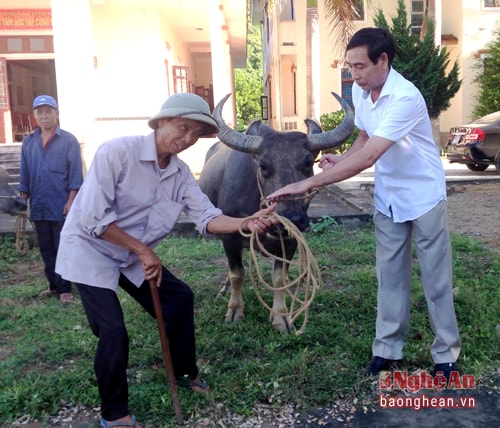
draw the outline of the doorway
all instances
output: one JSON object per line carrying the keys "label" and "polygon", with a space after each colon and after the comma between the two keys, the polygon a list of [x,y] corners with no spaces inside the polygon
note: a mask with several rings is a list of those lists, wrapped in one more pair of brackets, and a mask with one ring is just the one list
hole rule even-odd
{"label": "doorway", "polygon": [[37,126],[32,113],[32,101],[37,95],[46,94],[50,95],[57,99],[57,91],[55,67],[55,61],[51,59],[29,59],[9,60],[1,59],[0,64],[0,83],[3,79],[5,91],[0,91],[1,102],[3,113],[3,128],[0,122],[0,143],[21,142],[25,135],[29,133]]}

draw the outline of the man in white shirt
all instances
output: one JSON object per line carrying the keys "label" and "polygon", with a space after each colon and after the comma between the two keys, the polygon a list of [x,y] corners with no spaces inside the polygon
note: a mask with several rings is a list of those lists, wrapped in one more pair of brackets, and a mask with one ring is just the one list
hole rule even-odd
{"label": "man in white shirt", "polygon": [[376,336],[372,346],[373,356],[368,373],[375,376],[382,370],[390,369],[394,362],[403,358],[403,349],[409,326],[412,253],[412,237],[414,241],[421,270],[421,278],[428,306],[429,317],[435,338],[430,350],[434,363],[434,375],[440,371],[448,380],[452,371],[457,371],[456,363],[461,347],[452,294],[452,259],[450,239],[447,223],[446,182],[438,148],[433,140],[431,126],[425,102],[418,89],[391,67],[395,52],[394,40],[387,30],[380,28],[363,28],[353,36],[346,49],[346,62],[354,79],[353,94],[356,126],[360,129],[359,136],[348,151],[340,156],[329,154],[321,159],[322,172],[305,180],[286,186],[268,196],[268,200],[275,201],[286,195],[305,193],[311,189],[347,179],[375,164],[375,202],[376,266],[378,285]]}

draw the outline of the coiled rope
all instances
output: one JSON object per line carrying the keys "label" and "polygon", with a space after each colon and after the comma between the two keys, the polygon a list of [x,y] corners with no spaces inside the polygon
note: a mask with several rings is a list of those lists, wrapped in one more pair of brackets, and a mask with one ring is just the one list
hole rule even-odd
{"label": "coiled rope", "polygon": [[[300,329],[295,329],[295,334],[299,335],[304,332],[308,319],[308,312],[316,294],[322,284],[321,273],[317,262],[309,248],[305,239],[299,229],[288,219],[272,211],[267,217],[276,219],[277,223],[281,224],[287,233],[287,239],[294,238],[297,242],[296,257],[291,260],[285,259],[285,239],[281,227],[276,227],[281,249],[281,256],[273,254],[266,250],[257,231],[245,232],[240,228],[240,234],[249,239],[249,274],[255,293],[261,304],[271,312],[278,316],[288,317],[294,325],[299,316],[303,314],[303,320]],[[266,281],[259,263],[258,254],[268,257],[273,261],[279,261],[283,262],[282,279],[283,286],[276,287]],[[260,283],[265,290],[273,292],[279,291],[284,292],[290,299],[288,313],[278,313],[265,301],[259,288]],[[313,191],[303,196],[293,196],[292,199],[311,199],[318,191]],[[261,193],[261,204],[267,205],[258,178],[259,189]],[[290,280],[290,273],[296,274],[296,279]],[[285,270],[288,264],[288,272]]]}

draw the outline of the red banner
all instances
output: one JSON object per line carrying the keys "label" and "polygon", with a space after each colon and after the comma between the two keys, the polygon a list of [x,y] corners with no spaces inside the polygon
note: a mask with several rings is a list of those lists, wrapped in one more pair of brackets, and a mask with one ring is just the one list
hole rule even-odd
{"label": "red banner", "polygon": [[52,29],[51,9],[4,9],[0,11],[0,30],[22,30],[27,29],[31,30],[35,29],[39,30]]}

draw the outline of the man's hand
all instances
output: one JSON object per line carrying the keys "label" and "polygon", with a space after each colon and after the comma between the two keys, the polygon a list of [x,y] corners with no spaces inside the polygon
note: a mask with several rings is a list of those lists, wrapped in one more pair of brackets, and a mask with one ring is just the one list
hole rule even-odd
{"label": "man's hand", "polygon": [[268,195],[266,199],[271,202],[277,202],[281,199],[285,198],[286,196],[293,195],[306,194],[309,190],[309,185],[304,182],[306,181],[301,181],[287,185],[280,189]]}
{"label": "man's hand", "polygon": [[331,154],[326,154],[320,159],[319,163],[319,167],[323,169],[324,170],[328,169],[334,166],[339,162],[341,161],[342,157],[342,156],[335,155]]}
{"label": "man's hand", "polygon": [[144,273],[145,279],[149,281],[152,280],[156,282],[156,286],[159,287],[161,283],[162,277],[162,263],[155,253],[148,247],[145,247],[145,251],[138,255],[142,263],[142,268]]}
{"label": "man's hand", "polygon": [[241,228],[251,231],[249,232],[255,232],[259,234],[263,234],[267,233],[270,228],[278,223],[277,219],[267,216],[276,209],[276,205],[275,203],[265,208],[258,211],[245,221]]}
{"label": "man's hand", "polygon": [[73,202],[67,201],[64,206],[63,209],[63,216],[66,217],[71,207],[72,203]]}
{"label": "man's hand", "polygon": [[154,280],[157,286],[160,286],[162,278],[162,263],[155,253],[145,244],[136,238],[132,236],[119,227],[116,223],[110,223],[103,233],[101,235],[102,238],[135,253],[142,263],[142,267],[144,274],[146,280]]}

